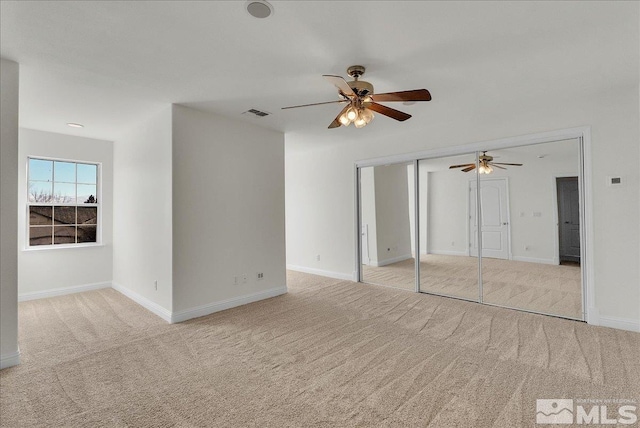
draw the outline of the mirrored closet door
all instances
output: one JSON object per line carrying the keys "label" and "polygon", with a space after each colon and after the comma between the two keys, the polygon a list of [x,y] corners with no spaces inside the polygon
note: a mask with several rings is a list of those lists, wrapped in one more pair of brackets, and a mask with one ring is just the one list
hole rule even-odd
{"label": "mirrored closet door", "polygon": [[583,254],[581,140],[575,139],[474,152],[452,156],[422,159],[412,162],[359,168],[360,281],[457,298],[510,308],[580,320],[584,320],[584,297],[581,266]]}
{"label": "mirrored closet door", "polygon": [[360,197],[360,265],[362,282],[388,286],[414,291],[416,287],[415,276],[415,245],[414,162],[359,168],[360,185],[359,191]]}
{"label": "mirrored closet door", "polygon": [[583,319],[580,255],[580,148],[578,139],[495,150],[486,153],[494,158],[490,174],[480,174],[480,181],[482,260],[482,301],[486,303],[512,308],[576,319]]}
{"label": "mirrored closet door", "polygon": [[[419,176],[419,191],[420,271],[420,291],[429,293],[479,301],[479,284],[478,280],[479,264],[474,230],[478,228],[469,220],[475,216],[476,202],[474,194],[470,192],[470,186],[476,182],[477,178],[475,166],[476,152],[468,154],[438,158],[420,160],[418,164]],[[471,249],[476,246],[476,254],[471,254]],[[468,214],[474,212],[473,217]]]}

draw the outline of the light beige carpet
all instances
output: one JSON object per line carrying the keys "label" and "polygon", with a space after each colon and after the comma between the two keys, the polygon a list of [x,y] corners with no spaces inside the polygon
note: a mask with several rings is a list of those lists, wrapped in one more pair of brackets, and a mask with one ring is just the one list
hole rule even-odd
{"label": "light beige carpet", "polygon": [[0,371],[0,424],[4,427],[388,427],[533,427],[536,398],[640,399],[640,334],[590,326],[577,322],[400,290],[289,272],[289,294],[176,325],[168,325],[114,290],[106,289],[19,304],[20,344],[24,364]]}
{"label": "light beige carpet", "polygon": [[[483,258],[483,302],[577,319],[582,319],[581,271],[578,265],[558,266],[517,261]],[[434,293],[474,300],[478,300],[478,259],[474,257],[435,255],[421,255],[421,291]],[[365,282],[411,290],[415,290],[415,273],[414,258],[382,267],[363,266],[363,276]]]}

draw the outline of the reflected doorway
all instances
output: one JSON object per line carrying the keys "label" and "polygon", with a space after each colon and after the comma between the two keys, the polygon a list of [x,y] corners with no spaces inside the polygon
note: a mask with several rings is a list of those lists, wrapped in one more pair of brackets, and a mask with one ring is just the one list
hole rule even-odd
{"label": "reflected doorway", "polygon": [[[481,189],[480,200],[482,204],[481,208],[482,256],[506,260],[511,258],[509,234],[509,204],[508,181],[507,177],[494,179],[481,179],[480,183]],[[477,181],[473,180],[469,182],[470,187],[469,192],[470,234],[469,238],[471,255],[478,257],[478,219],[476,206],[478,198],[477,191]]]}
{"label": "reflected doorway", "polygon": [[580,214],[579,189],[578,176],[575,177],[568,177],[556,178],[558,216],[559,250],[559,260],[560,264],[580,264]]}

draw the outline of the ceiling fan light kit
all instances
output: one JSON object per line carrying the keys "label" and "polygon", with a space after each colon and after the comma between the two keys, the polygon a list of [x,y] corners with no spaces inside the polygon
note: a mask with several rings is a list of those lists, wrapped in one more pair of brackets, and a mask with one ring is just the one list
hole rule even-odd
{"label": "ceiling fan light kit", "polygon": [[480,163],[478,170],[479,174],[489,174],[493,172],[493,168],[488,164],[484,162],[482,163]]}
{"label": "ceiling fan light kit", "polygon": [[[481,153],[483,154],[478,157],[478,162],[477,166],[479,174],[491,174],[495,168],[506,170],[505,166],[524,166],[520,163],[499,163],[493,162],[494,157],[486,154],[486,150]],[[466,173],[476,169],[476,163],[467,163],[469,164],[452,165],[448,168],[451,169],[462,168],[461,171]]]}
{"label": "ceiling fan light kit", "polygon": [[330,129],[342,126],[349,126],[352,122],[356,128],[361,128],[367,125],[374,117],[374,112],[376,112],[399,121],[404,121],[410,118],[409,114],[385,106],[377,102],[404,102],[431,101],[431,96],[428,90],[422,89],[380,94],[375,94],[373,84],[359,79],[365,73],[365,66],[355,65],[347,68],[347,74],[353,78],[349,83],[340,76],[324,75],[323,77],[337,88],[340,97],[338,101],[333,101],[287,107],[282,108],[287,109],[333,103],[348,103],[328,127]]}

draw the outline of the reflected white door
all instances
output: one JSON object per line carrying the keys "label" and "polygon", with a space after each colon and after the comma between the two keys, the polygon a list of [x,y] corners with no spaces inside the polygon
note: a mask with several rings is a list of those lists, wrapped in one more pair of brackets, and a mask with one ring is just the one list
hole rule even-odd
{"label": "reflected white door", "polygon": [[[482,257],[509,259],[509,212],[507,186],[506,178],[481,180],[481,218],[482,242]],[[478,256],[478,222],[476,217],[477,181],[470,181],[469,196],[469,233],[470,256]]]}

